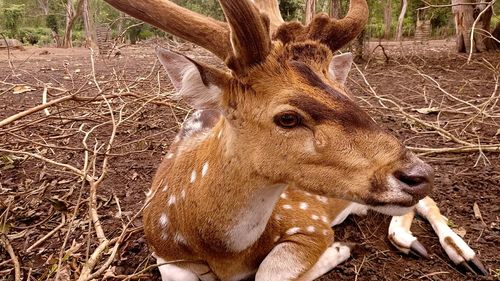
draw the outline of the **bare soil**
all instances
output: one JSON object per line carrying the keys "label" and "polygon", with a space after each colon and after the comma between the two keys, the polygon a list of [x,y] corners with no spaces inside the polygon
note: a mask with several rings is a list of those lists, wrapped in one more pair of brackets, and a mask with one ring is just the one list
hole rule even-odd
{"label": "bare soil", "polygon": [[[76,280],[85,262],[99,244],[88,216],[91,199],[89,185],[64,167],[14,151],[25,151],[83,170],[85,153],[89,154],[90,174],[100,175],[104,159],[108,160],[107,173],[97,190],[96,206],[106,238],[111,239],[119,236],[124,226],[129,222],[118,251],[105,274],[107,279],[123,279],[136,272],[135,280],[161,280],[156,269],[141,271],[155,263],[142,234],[140,212],[154,172],[183,119],[190,113],[184,104],[169,99],[172,87],[154,55],[154,43],[122,48],[120,54],[109,58],[95,57],[93,70],[90,52],[86,49],[29,48],[25,51],[13,50],[9,56],[14,68],[10,67],[6,50],[0,50],[0,121],[14,114],[41,104],[45,84],[49,101],[74,93],[87,99],[65,101],[49,108],[50,115],[40,111],[26,116],[0,128],[0,232],[7,235],[18,259],[24,276],[31,275],[30,280],[52,279],[58,270],[62,280]],[[368,48],[369,59],[358,66],[372,87],[368,87],[360,73],[354,68],[347,84],[360,103],[380,125],[395,133],[408,147],[424,149],[416,151],[436,169],[436,187],[432,194],[452,227],[461,233],[490,272],[490,276],[478,277],[461,270],[450,262],[429,224],[417,216],[411,229],[430,253],[430,259],[424,259],[399,253],[386,239],[390,217],[374,213],[364,217],[353,216],[335,229],[337,240],[359,243],[352,258],[319,280],[500,280],[500,153],[484,151],[429,153],[428,148],[452,148],[465,146],[442,135],[447,132],[461,141],[476,144],[500,144],[500,106],[499,97],[500,53],[475,54],[468,65],[466,55],[454,53],[452,42],[437,41],[424,44],[383,42],[389,63],[379,47],[372,51],[379,44],[373,41]],[[188,44],[170,43],[171,47],[202,61],[212,64],[221,64],[207,53]],[[12,261],[4,247],[0,247],[0,280],[14,280]],[[116,122],[121,112],[124,120],[118,125],[111,151],[105,151],[113,130],[111,112]],[[44,241],[29,249],[38,240],[62,223],[62,227]],[[20,85],[30,86],[33,90],[17,94],[12,93]],[[98,269],[111,253],[106,250],[94,270]],[[478,206],[482,219],[473,210],[474,203]],[[85,133],[98,124],[89,135],[85,141]]]}

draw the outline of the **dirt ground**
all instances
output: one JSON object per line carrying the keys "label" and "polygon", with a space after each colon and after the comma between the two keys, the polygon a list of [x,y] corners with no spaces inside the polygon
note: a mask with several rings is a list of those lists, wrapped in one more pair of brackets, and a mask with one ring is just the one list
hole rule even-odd
{"label": "dirt ground", "polygon": [[[0,50],[0,120],[41,104],[45,92],[49,102],[74,93],[76,98],[58,103],[48,108],[49,112],[41,110],[0,126],[0,231],[3,241],[9,240],[26,280],[51,280],[58,271],[61,280],[76,280],[86,262],[101,242],[110,241],[110,249],[120,240],[116,254],[109,250],[102,252],[92,272],[102,267],[105,275],[97,275],[96,279],[124,279],[135,273],[133,280],[160,280],[157,269],[147,267],[154,263],[142,234],[141,209],[154,172],[183,119],[191,112],[185,105],[170,98],[172,88],[154,55],[154,43],[122,48],[119,55],[92,58],[88,49],[29,48],[25,51],[14,50],[10,55],[11,68],[6,50]],[[337,240],[355,242],[359,245],[350,259],[319,280],[500,280],[500,153],[477,149],[477,143],[484,146],[500,144],[500,104],[499,100],[500,52],[474,55],[470,64],[466,64],[467,55],[454,53],[452,41],[438,41],[425,44],[383,42],[388,62],[375,41],[367,49],[367,60],[351,71],[348,86],[359,102],[379,124],[391,131],[436,169],[436,185],[432,194],[449,223],[475,251],[490,273],[488,277],[476,277],[459,269],[450,262],[429,224],[421,218],[415,218],[412,230],[429,252],[430,258],[424,259],[399,253],[386,239],[390,217],[374,213],[364,217],[352,216],[335,229]],[[0,280],[15,280],[11,256],[3,246],[0,251]],[[218,64],[210,55],[189,45],[163,42],[173,48],[205,62]],[[88,216],[91,205],[97,211],[105,238],[99,240]],[[86,182],[82,182],[80,172],[93,180],[103,174],[102,166],[106,172],[94,195],[92,187]],[[442,150],[470,146],[468,153]],[[112,258],[110,267],[103,266],[110,254]],[[114,141],[107,150],[110,139]]]}

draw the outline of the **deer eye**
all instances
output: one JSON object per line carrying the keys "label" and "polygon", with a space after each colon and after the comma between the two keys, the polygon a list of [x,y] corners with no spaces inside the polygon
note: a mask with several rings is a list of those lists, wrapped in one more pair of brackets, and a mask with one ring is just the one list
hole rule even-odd
{"label": "deer eye", "polygon": [[295,112],[284,112],[275,116],[274,119],[275,124],[283,128],[291,129],[292,128],[299,126],[301,123],[301,116]]}

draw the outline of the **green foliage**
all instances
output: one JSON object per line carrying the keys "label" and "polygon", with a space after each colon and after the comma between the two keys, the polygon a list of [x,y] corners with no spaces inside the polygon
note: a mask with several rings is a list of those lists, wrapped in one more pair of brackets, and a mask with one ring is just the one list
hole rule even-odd
{"label": "green foliage", "polygon": [[24,27],[19,29],[18,34],[16,37],[19,41],[25,44],[29,44],[34,45],[39,43],[40,39],[44,36],[49,36],[50,34],[50,30],[46,28],[38,28]]}
{"label": "green foliage", "polygon": [[85,41],[85,37],[84,32],[83,30],[74,30],[71,35],[72,35],[72,41],[75,42],[81,42]]}
{"label": "green foliage", "polygon": [[20,27],[22,17],[23,17],[25,5],[19,4],[21,5],[13,4],[2,9],[3,26],[8,32],[8,36],[10,37],[14,37],[17,35],[19,27]]}
{"label": "green foliage", "polygon": [[281,0],[279,3],[280,11],[284,20],[288,21],[296,19],[300,20],[302,18],[303,14],[303,1],[299,0]]}
{"label": "green foliage", "polygon": [[46,20],[46,26],[56,33],[60,32],[59,31],[59,23],[57,15],[53,14],[49,14],[51,15],[47,15]]}
{"label": "green foliage", "polygon": [[224,17],[222,10],[217,0],[177,0],[173,1],[180,5],[186,8],[195,12],[209,16],[216,19],[222,20]]}

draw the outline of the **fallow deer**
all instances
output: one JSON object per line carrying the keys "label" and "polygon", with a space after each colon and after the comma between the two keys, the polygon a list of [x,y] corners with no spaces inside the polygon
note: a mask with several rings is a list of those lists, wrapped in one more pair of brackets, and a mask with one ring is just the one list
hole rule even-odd
{"label": "fallow deer", "polygon": [[[429,219],[439,234],[442,219],[432,217],[437,212],[428,196],[433,182],[433,169],[410,152],[395,138],[380,128],[348,95],[344,86],[351,60],[348,55],[333,57],[333,53],[354,38],[362,29],[367,20],[368,10],[365,0],[352,0],[349,13],[339,21],[320,14],[307,26],[282,21],[276,1],[219,0],[228,23],[217,21],[182,8],[166,0],[105,0],[110,4],[127,13],[207,49],[224,61],[231,73],[202,64],[175,52],[158,48],[157,53],[180,97],[198,111],[184,125],[154,177],[148,206],[144,209],[144,231],[159,263],[163,280],[242,280],[255,275],[255,280],[312,280],[322,275],[349,257],[350,249],[347,245],[333,241],[332,225],[341,221],[344,214],[365,208],[403,217],[393,219],[395,241],[400,249],[423,251],[413,239],[407,240],[414,207]],[[474,256],[459,257],[473,265],[479,264]],[[368,207],[352,208],[361,204]]]}

